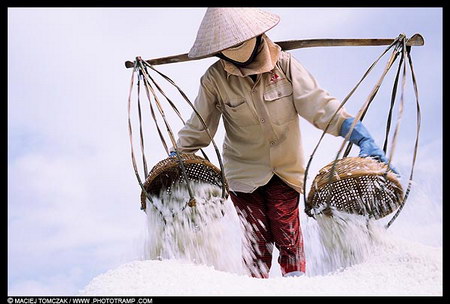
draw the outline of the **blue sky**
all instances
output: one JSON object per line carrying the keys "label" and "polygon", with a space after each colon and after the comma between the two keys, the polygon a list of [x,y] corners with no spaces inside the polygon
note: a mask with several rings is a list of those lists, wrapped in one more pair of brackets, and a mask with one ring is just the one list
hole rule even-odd
{"label": "blue sky", "polygon": [[[8,8],[8,293],[12,295],[74,295],[95,276],[128,261],[139,258],[145,226],[145,215],[139,208],[139,188],[132,169],[127,124],[127,100],[131,71],[124,68],[124,61],[140,56],[147,59],[189,52],[205,9],[196,8]],[[281,16],[281,22],[267,34],[273,41],[316,38],[393,38],[404,32],[408,36],[421,32],[425,39],[425,46],[412,49],[412,56],[419,87],[422,110],[422,124],[419,153],[411,196],[403,212],[391,229],[399,234],[433,246],[442,246],[442,8],[268,8],[272,12]],[[292,52],[330,93],[342,99],[356,83],[368,67],[382,51],[384,47],[339,47],[296,50]],[[400,137],[393,162],[403,175],[409,175],[415,124],[414,102],[411,85],[408,84]],[[191,99],[195,99],[200,76],[216,59],[209,59],[156,67],[175,80]],[[389,75],[364,122],[378,142],[382,140],[392,81]],[[380,73],[378,69],[348,103],[348,110],[355,115]],[[312,169],[318,169],[331,159],[341,141],[329,136]],[[165,157],[155,132],[149,126],[147,142],[155,144],[146,156],[150,166]],[[305,148],[308,156],[322,132],[302,121]],[[190,111],[179,98],[178,103],[185,117],[189,117]],[[215,140],[220,148],[223,132],[220,128]]]}

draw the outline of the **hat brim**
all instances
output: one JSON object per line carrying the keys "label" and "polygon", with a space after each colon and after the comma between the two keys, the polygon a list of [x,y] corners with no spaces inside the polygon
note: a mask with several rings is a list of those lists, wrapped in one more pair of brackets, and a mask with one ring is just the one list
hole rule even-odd
{"label": "hat brim", "polygon": [[197,59],[212,56],[222,51],[258,36],[268,31],[278,24],[280,20],[279,16],[258,9],[242,8],[208,8],[198,31],[196,39],[193,46],[187,56],[192,59]]}

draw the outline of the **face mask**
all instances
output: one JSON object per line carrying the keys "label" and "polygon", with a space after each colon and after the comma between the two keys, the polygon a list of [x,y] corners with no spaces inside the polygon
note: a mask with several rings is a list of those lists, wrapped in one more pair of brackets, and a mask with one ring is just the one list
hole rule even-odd
{"label": "face mask", "polygon": [[243,67],[249,64],[253,61],[257,54],[258,49],[261,41],[261,36],[258,36],[244,42],[234,47],[226,49],[217,55],[220,58],[230,62],[234,64],[239,67]]}

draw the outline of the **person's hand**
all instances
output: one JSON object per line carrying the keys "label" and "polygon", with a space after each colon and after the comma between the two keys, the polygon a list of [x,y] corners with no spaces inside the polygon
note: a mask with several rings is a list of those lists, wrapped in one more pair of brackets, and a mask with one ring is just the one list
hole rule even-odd
{"label": "person's hand", "polygon": [[176,151],[172,151],[169,153],[169,157],[175,157],[177,155]]}
{"label": "person's hand", "polygon": [[[370,157],[382,162],[388,163],[388,159],[387,159],[383,150],[379,148],[368,131],[360,120],[355,124],[349,140],[354,144],[360,147],[359,157]],[[345,138],[347,135],[354,120],[354,118],[347,118],[342,124],[341,129],[339,135]],[[390,168],[394,173],[399,174],[391,164]]]}
{"label": "person's hand", "polygon": [[372,138],[365,138],[360,141],[358,145],[360,149],[359,156],[360,157],[370,157],[382,162],[387,163],[388,163],[388,161],[383,150],[378,147],[375,143]]}

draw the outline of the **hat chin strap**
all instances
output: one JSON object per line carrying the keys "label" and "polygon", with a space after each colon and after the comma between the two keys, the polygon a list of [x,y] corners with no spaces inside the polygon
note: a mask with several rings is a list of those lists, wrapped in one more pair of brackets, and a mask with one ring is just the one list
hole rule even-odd
{"label": "hat chin strap", "polygon": [[238,67],[244,67],[252,63],[258,53],[258,50],[262,39],[262,35],[258,35],[260,36],[257,36],[256,43],[251,55],[250,56],[245,62],[242,62],[236,61],[226,56],[221,52],[219,52],[216,56],[233,64],[237,66]]}

